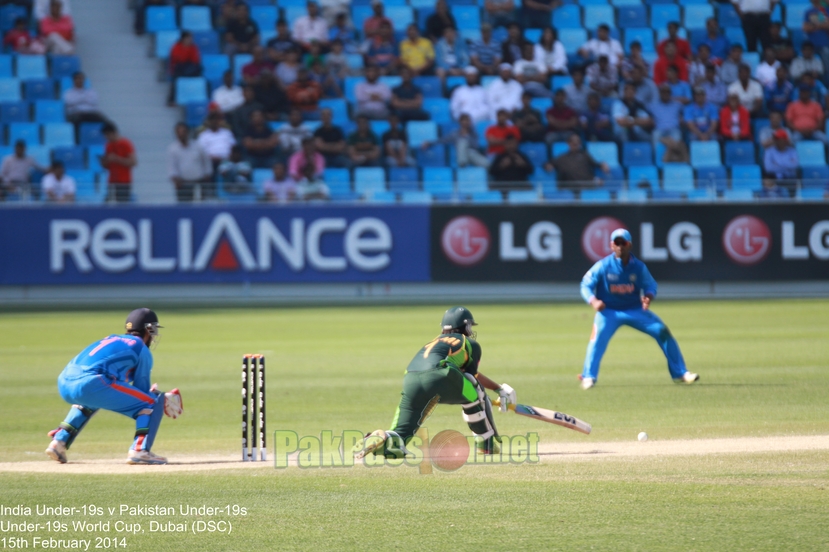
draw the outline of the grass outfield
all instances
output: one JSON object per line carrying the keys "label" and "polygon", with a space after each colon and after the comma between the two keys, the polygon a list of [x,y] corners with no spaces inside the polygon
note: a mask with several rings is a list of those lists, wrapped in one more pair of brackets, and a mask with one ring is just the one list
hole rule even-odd
{"label": "grass outfield", "polygon": [[[825,530],[829,451],[575,460],[519,466],[476,466],[425,477],[412,468],[385,469],[216,471],[143,475],[63,475],[56,463],[52,474],[0,474],[0,504],[121,505],[236,503],[248,509],[229,536],[154,533],[129,537],[129,550],[355,549],[360,548],[509,549],[702,550],[826,550],[829,538]],[[593,316],[584,305],[472,305],[484,354],[481,371],[516,388],[520,402],[564,411],[594,424],[590,437],[518,416],[496,414],[500,432],[511,435],[537,431],[544,446],[555,450],[555,443],[630,440],[646,430],[651,440],[828,434],[829,300],[730,302],[667,302],[653,305],[679,341],[689,367],[703,376],[698,386],[673,385],[660,352],[651,339],[624,327],[609,345],[598,386],[584,393],[577,381]],[[443,307],[375,307],[365,308],[160,311],[163,338],[155,352],[154,380],[163,388],[181,387],[186,413],[177,420],[164,420],[154,451],[169,457],[237,453],[239,446],[239,373],[242,353],[263,351],[268,357],[268,430],[289,429],[303,435],[387,427],[395,410],[404,368],[418,348],[435,336]],[[0,314],[0,462],[48,461],[42,452],[49,440],[44,434],[60,422],[68,409],[56,393],[55,379],[66,362],[89,342],[121,329],[126,312]],[[134,427],[131,420],[109,413],[96,415],[70,452],[70,462],[125,457]],[[429,430],[454,429],[467,432],[457,407],[443,406],[428,421]],[[0,514],[0,521],[26,521]]]}

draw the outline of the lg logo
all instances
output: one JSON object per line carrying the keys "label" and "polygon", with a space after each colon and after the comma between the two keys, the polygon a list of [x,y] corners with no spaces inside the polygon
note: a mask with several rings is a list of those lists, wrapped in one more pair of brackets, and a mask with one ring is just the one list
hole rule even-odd
{"label": "lg logo", "polygon": [[454,263],[463,266],[471,266],[480,262],[487,254],[490,248],[491,238],[489,231],[485,225],[475,217],[467,216],[461,216],[451,220],[443,230],[441,241],[442,248],[447,257]]}
{"label": "lg logo", "polygon": [[725,251],[732,260],[739,264],[746,265],[753,265],[762,261],[768,254],[771,248],[772,240],[771,233],[765,222],[758,218],[750,215],[744,215],[731,220],[723,232],[723,246]]}
{"label": "lg logo", "polygon": [[590,260],[595,262],[605,257],[611,253],[610,244],[610,236],[613,231],[619,228],[626,228],[626,225],[617,219],[610,217],[600,217],[590,222],[583,232],[582,237],[582,248],[584,253]]}

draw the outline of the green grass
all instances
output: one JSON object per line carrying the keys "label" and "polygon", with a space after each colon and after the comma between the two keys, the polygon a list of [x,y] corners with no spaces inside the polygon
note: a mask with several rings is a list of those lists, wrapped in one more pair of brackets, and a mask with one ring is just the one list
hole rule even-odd
{"label": "green grass", "polygon": [[[415,469],[281,470],[144,475],[62,475],[57,464],[52,475],[0,474],[0,504],[188,504],[236,503],[250,510],[229,536],[142,535],[130,539],[129,550],[375,549],[746,550],[823,550],[829,546],[825,523],[828,452],[809,452],[602,460],[587,459],[519,466],[474,466],[449,474],[419,475]],[[517,416],[495,414],[502,434],[539,432],[542,442],[628,440],[644,429],[652,439],[672,439],[829,433],[828,300],[659,303],[653,307],[676,335],[690,369],[703,375],[699,386],[673,385],[660,352],[651,339],[626,328],[618,332],[605,355],[599,385],[585,393],[577,384],[592,317],[589,308],[579,305],[473,305],[484,355],[481,372],[516,388],[520,402],[561,410],[593,423],[591,437]],[[268,363],[268,427],[317,436],[321,430],[368,430],[387,426],[396,406],[404,368],[417,349],[437,333],[441,307],[380,307],[366,308],[159,311],[164,328],[153,377],[162,388],[181,387],[185,416],[164,422],[154,450],[161,454],[236,453],[239,447],[239,373],[242,353],[265,352]],[[41,460],[47,432],[61,421],[68,408],[57,395],[55,379],[66,362],[89,342],[121,328],[126,312],[0,313],[0,462]],[[95,417],[70,452],[70,460],[122,457],[131,442],[132,420],[104,412]],[[432,433],[448,428],[467,432],[456,407],[442,406],[427,423]]]}

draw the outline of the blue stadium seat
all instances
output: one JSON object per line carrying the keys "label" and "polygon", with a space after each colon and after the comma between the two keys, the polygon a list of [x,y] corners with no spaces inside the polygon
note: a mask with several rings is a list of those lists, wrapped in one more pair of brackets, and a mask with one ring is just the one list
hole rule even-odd
{"label": "blue stadium seat", "polygon": [[[410,0],[409,5],[413,8],[417,10],[422,9],[429,9],[434,11],[434,2],[431,0]],[[356,0],[352,3],[356,4],[357,2]],[[360,0],[361,2],[365,2],[365,0]]]}
{"label": "blue stadium seat", "polygon": [[450,167],[423,167],[423,189],[428,192],[436,195],[449,196],[454,194],[455,189],[453,171]]}
{"label": "blue stadium seat", "polygon": [[79,146],[66,146],[64,147],[57,147],[52,149],[52,159],[55,161],[62,161],[67,170],[85,170],[85,151],[83,147]]}
{"label": "blue stadium seat", "polygon": [[521,190],[519,191],[509,191],[507,198],[507,202],[510,204],[533,204],[538,203],[540,199],[538,190]]}
{"label": "blue stadium seat", "polygon": [[48,123],[43,125],[43,145],[51,148],[65,146],[71,146],[75,145],[75,137],[74,128],[72,124],[64,122],[65,123]]}
{"label": "blue stadium seat", "polygon": [[796,198],[803,201],[823,201],[826,196],[826,190],[819,188],[802,188],[797,190]]}
{"label": "blue stadium seat", "polygon": [[719,142],[713,141],[692,141],[690,144],[690,158],[692,167],[696,168],[721,166],[721,156]]}
{"label": "blue stadium seat", "polygon": [[372,203],[397,203],[397,193],[385,190],[373,189],[369,190],[365,193],[365,200],[366,200]]}
{"label": "blue stadium seat", "polygon": [[[651,199],[654,201],[670,201],[674,202],[683,200],[685,196],[686,192],[677,190],[654,190],[651,194]],[[690,193],[695,190],[689,190]]]}
{"label": "blue stadium seat", "polygon": [[730,27],[725,29],[725,35],[728,39],[731,44],[740,44],[745,50],[746,46],[746,40],[744,32],[742,28],[738,27]]}
{"label": "blue stadium seat", "polygon": [[372,120],[368,122],[371,128],[371,129],[379,138],[390,129],[390,123],[386,120]]}
{"label": "blue stadium seat", "polygon": [[199,31],[193,32],[193,39],[202,55],[213,54],[217,54],[221,53],[220,43],[218,33],[213,30],[207,30],[205,31]]}
{"label": "blue stadium seat", "polygon": [[458,5],[449,7],[457,23],[458,29],[480,29],[481,22],[480,19],[480,8],[477,6],[456,6]]}
{"label": "blue stadium seat", "polygon": [[227,55],[219,54],[204,54],[202,57],[203,75],[209,82],[221,82],[224,72],[230,69],[230,59]]}
{"label": "blue stadium seat", "polygon": [[483,192],[488,190],[487,179],[487,173],[485,169],[480,167],[466,167],[457,169],[457,178],[458,192],[468,194],[478,192]]}
{"label": "blue stadium seat", "polygon": [[802,168],[801,175],[804,188],[805,187],[819,187],[822,189],[829,181],[829,167],[824,165],[822,166],[807,166]]}
{"label": "blue stadium seat", "polygon": [[[541,37],[542,33],[542,29],[525,29],[523,34],[525,39],[529,41],[534,43],[538,43]],[[583,6],[586,2],[581,2]]]}
{"label": "blue stadium seat", "polygon": [[519,150],[529,157],[533,164],[537,169],[543,166],[548,160],[548,150],[546,144],[542,143],[535,143],[529,142],[521,145]]}
{"label": "blue stadium seat", "polygon": [[380,82],[386,84],[389,88],[393,89],[398,86],[402,84],[402,78],[399,76],[382,76],[377,80]]}
{"label": "blue stadium seat", "polygon": [[49,165],[51,153],[50,148],[40,145],[36,142],[32,142],[27,145],[27,154],[33,158],[39,166],[45,167]]}
{"label": "blue stadium seat", "polygon": [[596,161],[606,163],[611,167],[619,167],[618,152],[617,144],[610,142],[588,142],[586,148],[588,153],[593,156]]}
{"label": "blue stadium seat", "polygon": [[442,84],[439,78],[434,76],[421,76],[413,79],[413,83],[421,89],[423,94],[424,98],[443,98],[443,93]]}
{"label": "blue stadium seat", "polygon": [[611,199],[611,194],[609,190],[605,189],[585,189],[580,192],[580,200],[583,202],[609,202]]}
{"label": "blue stadium seat", "polygon": [[543,195],[544,200],[552,202],[570,202],[575,201],[575,195],[573,191],[567,190],[544,190]]}
{"label": "blue stadium seat", "polygon": [[621,189],[625,186],[626,179],[624,170],[620,165],[615,167],[610,167],[610,171],[607,175],[600,169],[595,169],[594,173],[596,177],[604,179],[604,188],[612,192]]}
{"label": "blue stadium seat", "polygon": [[653,164],[653,154],[651,144],[646,142],[626,142],[623,146],[623,165],[627,167],[636,166],[649,166]]}
{"label": "blue stadium seat", "polygon": [[627,189],[623,190],[619,190],[617,193],[617,200],[621,202],[645,202],[648,198],[648,194],[646,190],[642,189]]}
{"label": "blue stadium seat", "polygon": [[394,192],[411,191],[415,191],[419,189],[419,177],[417,168],[407,167],[404,168],[394,167],[389,169],[389,189]]}
{"label": "blue stadium seat", "polygon": [[233,60],[234,82],[241,82],[243,76],[241,75],[243,67],[248,64],[252,61],[252,55],[248,54],[237,54],[233,56]]}
{"label": "blue stadium seat", "polygon": [[4,102],[0,104],[0,120],[2,123],[21,122],[27,122],[31,121],[30,114],[30,105],[28,102],[18,101],[16,102]]}
{"label": "blue stadium seat", "polygon": [[581,17],[581,10],[579,6],[574,4],[566,4],[553,11],[552,19],[553,25],[556,29],[583,29]]}
{"label": "blue stadium seat", "polygon": [[754,201],[754,192],[749,189],[742,188],[740,189],[735,189],[725,190],[723,194],[723,199],[727,201],[733,201],[737,202],[744,201]]}
{"label": "blue stadium seat", "polygon": [[386,191],[385,171],[381,168],[367,168],[361,167],[354,170],[354,189],[356,193],[363,194],[378,191]]}
{"label": "blue stadium seat", "polygon": [[332,120],[335,125],[339,125],[347,121],[348,121],[348,111],[347,102],[343,99],[324,99],[319,102],[320,109],[327,108],[332,110]]}
{"label": "blue stadium seat", "polygon": [[663,170],[663,184],[662,189],[666,191],[682,192],[686,192],[694,189],[694,178],[693,171],[690,165],[677,163],[666,163]]}
{"label": "blue stadium seat", "polygon": [[741,27],[742,22],[732,4],[728,3],[718,3],[718,22],[720,27],[724,29],[731,28]]}
{"label": "blue stadium seat", "polygon": [[419,148],[415,153],[419,166],[426,168],[441,167],[446,167],[447,163],[446,152],[445,147],[441,144],[437,144],[425,149]]}
{"label": "blue stadium seat", "polygon": [[618,7],[634,5],[639,5],[643,3],[642,0],[611,0],[611,4],[615,7]]}
{"label": "blue stadium seat", "polygon": [[13,62],[14,56],[7,54],[0,54],[0,78],[10,78],[14,77]]}
{"label": "blue stadium seat", "polygon": [[543,117],[547,110],[552,107],[552,99],[545,97],[539,97],[537,98],[532,98],[531,103],[531,107],[537,110],[541,113]]}
{"label": "blue stadium seat", "polygon": [[686,193],[687,200],[694,202],[708,202],[716,200],[717,196],[716,190],[712,187],[707,188],[698,188],[690,191]]}
{"label": "blue stadium seat", "polygon": [[542,169],[543,170],[536,170],[530,179],[531,183],[537,188],[541,189],[542,193],[550,191],[557,191],[557,181],[555,172],[548,172]]}
{"label": "blue stadium seat", "polygon": [[697,4],[689,5],[684,8],[684,17],[683,24],[686,30],[691,31],[697,29],[705,30],[705,21],[709,18],[714,16],[714,12],[712,6],[706,3],[707,4]]}
{"label": "blue stadium seat", "polygon": [[154,47],[155,57],[162,60],[167,59],[174,44],[178,41],[180,34],[178,30],[171,30],[167,31],[158,31],[155,36]]}
{"label": "blue stadium seat", "polygon": [[762,187],[762,182],[761,178],[762,174],[760,166],[754,164],[750,165],[736,165],[731,168],[731,189],[748,189],[754,191],[759,191]]}
{"label": "blue stadium seat", "polygon": [[331,198],[335,200],[352,200],[356,199],[360,196],[354,192],[351,187],[351,177],[348,169],[332,168],[324,169],[323,179],[329,188]]}
{"label": "blue stadium seat", "polygon": [[80,71],[81,67],[80,59],[76,56],[68,55],[50,55],[51,67],[50,77],[57,79],[65,77],[71,77],[75,72]]}
{"label": "blue stadium seat", "polygon": [[425,142],[433,142],[437,140],[438,136],[436,123],[432,121],[409,121],[406,126],[409,148],[419,148]]}
{"label": "blue stadium seat", "polygon": [[479,137],[479,145],[483,147],[487,146],[486,137],[486,130],[491,126],[496,123],[492,121],[479,121],[474,124],[477,133]]}
{"label": "blue stadium seat", "polygon": [[178,26],[176,22],[176,17],[175,8],[171,6],[151,6],[146,9],[146,31],[150,33],[161,31],[177,30]]}
{"label": "blue stadium seat", "polygon": [[789,3],[786,5],[785,24],[786,28],[801,28],[804,21],[804,14],[812,6],[808,3]]}
{"label": "blue stadium seat", "polygon": [[38,123],[24,122],[12,123],[8,125],[8,143],[12,145],[19,140],[23,140],[28,145],[41,145],[40,126]]}
{"label": "blue stadium seat", "polygon": [[585,7],[584,20],[584,27],[591,30],[596,29],[601,24],[607,24],[610,28],[615,28],[615,12],[613,7],[608,5],[592,5],[586,8]]}
{"label": "blue stadium seat", "polygon": [[653,31],[649,28],[630,28],[625,30],[624,37],[624,47],[625,51],[629,51],[631,42],[637,41],[641,43],[643,53],[652,53],[656,51]]}
{"label": "blue stadium seat", "polygon": [[194,102],[203,102],[208,101],[206,81],[203,77],[179,77],[175,82],[176,91],[175,98],[176,104],[182,106]]}
{"label": "blue stadium seat", "polygon": [[651,28],[658,29],[666,28],[669,22],[677,22],[681,24],[681,19],[679,6],[672,4],[657,4],[650,7],[650,24]]}
{"label": "blue stadium seat", "polygon": [[42,124],[45,123],[65,122],[65,110],[63,101],[59,100],[38,100],[34,106],[34,121]]}
{"label": "blue stadium seat", "polygon": [[433,200],[433,197],[431,193],[425,191],[413,190],[402,191],[400,195],[400,202],[406,204],[431,204]]}
{"label": "blue stadium seat", "polygon": [[[251,6],[250,11],[251,18],[256,22],[259,28],[260,32],[266,30],[274,29],[277,20],[279,15],[277,7],[272,5],[258,5],[256,6]],[[302,15],[307,15],[307,9],[306,12]],[[281,2],[280,5],[284,5]]]}
{"label": "blue stadium seat", "polygon": [[26,7],[18,5],[5,5],[0,8],[0,31],[4,33],[14,27],[15,20],[21,17],[28,20],[28,15]]}
{"label": "blue stadium seat", "polygon": [[362,77],[346,77],[344,80],[344,96],[347,101],[351,103],[356,103],[356,95],[355,91],[358,84],[366,80]]}
{"label": "blue stadium seat", "polygon": [[181,29],[193,32],[196,31],[208,31],[213,29],[212,18],[210,8],[206,6],[183,6],[180,11],[181,23]]}
{"label": "blue stadium seat", "polygon": [[[394,30],[398,32],[406,31],[407,26],[414,22],[412,7],[406,6],[392,6],[387,4],[385,8],[385,15],[392,21]],[[456,15],[456,19],[459,29],[480,28],[480,23],[479,19],[477,26],[473,26],[467,18],[472,16],[464,16],[463,20]],[[474,12],[478,14],[478,8],[474,7]],[[458,7],[453,7],[453,12]]]}
{"label": "blue stadium seat", "polygon": [[552,146],[552,158],[556,158],[565,153],[569,150],[569,145],[565,142],[554,142]]}
{"label": "blue stadium seat", "polygon": [[102,145],[89,146],[86,148],[87,152],[87,163],[88,169],[97,172],[104,172],[104,169],[100,166],[99,156],[104,155],[105,147],[102,143]]}
{"label": "blue stadium seat", "polygon": [[567,54],[572,55],[577,53],[579,49],[587,40],[587,31],[582,28],[561,28],[559,31],[559,39],[564,47]]}
{"label": "blue stadium seat", "polygon": [[618,27],[623,29],[636,28],[648,28],[647,7],[640,5],[631,5],[617,8],[617,17]]}
{"label": "blue stadium seat", "polygon": [[24,98],[28,101],[47,100],[51,100],[55,98],[55,82],[51,79],[36,79],[24,81]]}
{"label": "blue stadium seat", "polygon": [[454,76],[448,76],[445,80],[445,85],[448,97],[451,93],[456,87],[466,84],[466,77],[460,76],[452,75]]}
{"label": "blue stadium seat", "polygon": [[[373,11],[370,5],[355,5],[357,4],[351,6],[351,12],[352,22],[355,29],[359,29],[362,33],[365,19],[373,16]],[[430,14],[434,12],[434,7],[432,6],[425,12],[427,12],[424,17],[423,25],[418,24],[421,29],[425,27],[425,20]]]}
{"label": "blue stadium seat", "polygon": [[493,204],[497,204],[502,203],[502,194],[497,191],[477,191],[475,192],[471,192],[469,198],[472,203]]}
{"label": "blue stadium seat", "polygon": [[659,177],[657,168],[653,165],[645,166],[647,165],[637,166],[629,167],[628,174],[629,189],[640,188],[641,183],[646,182],[649,184],[651,189],[657,189],[659,186]]}
{"label": "blue stadium seat", "polygon": [[754,144],[749,141],[741,141],[737,142],[725,142],[725,164],[730,167],[736,165],[747,165],[755,163],[755,153]]}
{"label": "blue stadium seat", "polygon": [[697,187],[708,188],[712,188],[718,191],[722,191],[728,187],[728,176],[726,168],[722,166],[715,166],[711,167],[704,167],[696,170]]}
{"label": "blue stadium seat", "polygon": [[101,131],[104,123],[81,123],[79,126],[79,144],[86,147],[93,146],[105,145],[106,140]]}
{"label": "blue stadium seat", "polygon": [[439,125],[452,122],[452,119],[450,105],[450,101],[445,98],[424,98],[422,108],[431,115],[431,121]]}
{"label": "blue stadium seat", "polygon": [[208,102],[194,102],[186,104],[184,122],[188,127],[193,128],[200,126],[204,121],[208,113]]}
{"label": "blue stadium seat", "polygon": [[823,143],[818,141],[809,141],[803,140],[795,144],[801,167],[812,166],[822,166],[826,165],[825,150]]}
{"label": "blue stadium seat", "polygon": [[551,77],[550,84],[551,90],[554,91],[569,85],[573,83],[572,77],[568,75],[555,75]]}

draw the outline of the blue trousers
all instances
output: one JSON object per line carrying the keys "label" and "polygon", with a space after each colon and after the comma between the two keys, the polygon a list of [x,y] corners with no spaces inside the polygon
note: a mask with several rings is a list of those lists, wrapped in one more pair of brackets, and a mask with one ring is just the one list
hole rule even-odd
{"label": "blue trousers", "polygon": [[79,378],[65,378],[62,373],[58,380],[58,389],[62,398],[73,406],[55,434],[54,439],[65,442],[68,448],[93,415],[100,409],[109,410],[136,419],[136,430],[132,448],[136,450],[150,450],[159,427],[163,415],[165,395],[143,391],[127,383],[113,381],[101,375],[92,374]]}
{"label": "blue trousers", "polygon": [[618,328],[623,325],[629,326],[654,338],[662,350],[668,362],[668,367],[671,377],[675,379],[682,377],[686,370],[685,363],[679,348],[678,344],[663,321],[653,312],[639,308],[628,310],[614,310],[608,308],[596,313],[591,338],[588,344],[583,370],[582,377],[597,380],[601,361],[610,340]]}

